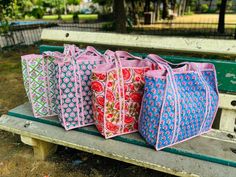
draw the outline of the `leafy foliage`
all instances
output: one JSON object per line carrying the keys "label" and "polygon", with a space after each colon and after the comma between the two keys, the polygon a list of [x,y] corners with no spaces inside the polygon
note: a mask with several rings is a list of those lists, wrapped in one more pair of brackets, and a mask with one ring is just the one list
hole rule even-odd
{"label": "leafy foliage", "polygon": [[70,5],[79,5],[81,1],[82,0],[67,0],[67,4]]}
{"label": "leafy foliage", "polygon": [[205,13],[208,12],[209,7],[208,4],[201,4],[201,12]]}
{"label": "leafy foliage", "polygon": [[13,13],[12,8],[14,0],[0,0],[0,21],[5,20],[7,20],[8,17],[12,17],[12,11]]}
{"label": "leafy foliage", "polygon": [[101,6],[110,5],[112,4],[112,0],[92,0],[93,3],[97,3]]}

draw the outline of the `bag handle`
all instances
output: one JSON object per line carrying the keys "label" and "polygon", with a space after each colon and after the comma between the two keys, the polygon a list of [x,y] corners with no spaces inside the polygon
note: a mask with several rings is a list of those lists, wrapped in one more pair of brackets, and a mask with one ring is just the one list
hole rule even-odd
{"label": "bag handle", "polygon": [[80,51],[79,47],[76,46],[72,44],[73,45],[69,44],[65,44],[64,46],[64,50],[63,54],[67,55],[68,56],[69,55],[73,57],[74,58],[76,54],[76,53],[80,53],[81,49]]}
{"label": "bag handle", "polygon": [[[167,91],[167,87],[170,86],[174,94],[174,105],[175,109],[174,120],[174,129],[173,136],[171,141],[171,145],[174,141],[176,136],[175,135],[178,128],[179,127],[176,127],[178,112],[180,115],[180,103],[177,89],[177,85],[175,81],[174,76],[172,69],[166,61],[165,63],[165,60],[158,56],[153,54],[149,55],[146,57],[149,59],[159,66],[163,69],[167,71],[166,78],[166,85],[165,92]],[[156,146],[158,145],[159,137],[159,128],[157,132],[157,137]],[[165,107],[162,103],[161,111],[160,115],[162,115],[164,110],[165,108],[163,107]],[[162,117],[162,116],[160,118],[160,122]],[[180,116],[179,117],[180,119]],[[160,129],[160,126],[159,127]]]}
{"label": "bag handle", "polygon": [[118,51],[111,53],[111,57],[114,57],[114,60],[116,68],[118,79],[119,98],[120,108],[120,120],[122,124],[121,128],[118,130],[121,132],[125,131],[124,130],[124,124],[125,116],[124,112],[123,114],[121,113],[126,111],[124,111],[125,107],[125,103],[124,99],[125,95],[124,82],[122,68],[123,68],[122,65],[121,61],[123,60],[127,60],[128,58],[132,58],[137,60],[142,61],[143,59],[139,57],[133,55],[125,51]]}
{"label": "bag handle", "polygon": [[115,52],[111,50],[110,51],[109,49],[105,51],[104,56],[105,59],[107,63],[109,62],[113,62],[111,61],[115,60]]}
{"label": "bag handle", "polygon": [[109,62],[106,56],[101,53],[95,49],[95,48],[91,46],[87,46],[86,49],[77,56],[76,55],[76,60],[78,60],[81,58],[79,57],[87,56],[87,57],[91,56],[95,56],[105,60],[106,64],[107,63]]}
{"label": "bag handle", "polygon": [[[119,101],[119,113],[120,121],[122,125],[119,130],[121,132],[125,131],[124,130],[124,126],[123,128],[124,124],[125,114],[123,113],[122,115],[122,113],[124,110],[125,106],[124,99],[123,100],[124,96],[124,81],[123,77],[122,66],[121,61],[118,55],[117,56],[117,52],[113,52],[111,57],[114,57],[114,61],[116,69],[118,82]],[[120,92],[122,92],[123,90],[123,93]],[[123,98],[122,97],[123,94]]]}
{"label": "bag handle", "polygon": [[[176,63],[178,64],[170,62],[164,59],[157,55],[153,54],[149,54],[147,57],[147,59],[151,60],[153,62],[158,65],[158,66],[160,69],[164,69],[163,64],[166,65],[166,63],[169,67],[171,65],[176,66],[185,65],[187,66],[187,70],[190,70],[191,67],[194,71],[198,71],[196,69],[196,67],[193,67],[191,62],[186,62]],[[170,69],[172,70],[171,66]]]}
{"label": "bag handle", "polygon": [[85,52],[87,54],[89,52],[96,55],[97,56],[102,56],[100,57],[104,56],[93,47],[91,46],[87,46]]}
{"label": "bag handle", "polygon": [[119,59],[123,59],[127,60],[128,58],[132,58],[138,60],[144,60],[141,58],[133,55],[128,52],[124,51],[116,51],[115,53],[118,58]]}

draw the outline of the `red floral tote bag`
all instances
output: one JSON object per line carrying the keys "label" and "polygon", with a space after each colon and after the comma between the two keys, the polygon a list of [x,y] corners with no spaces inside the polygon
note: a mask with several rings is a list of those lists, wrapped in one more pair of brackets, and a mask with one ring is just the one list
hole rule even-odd
{"label": "red floral tote bag", "polygon": [[[92,71],[92,80],[91,87],[93,95],[92,101],[93,105],[93,113],[95,121],[95,124],[100,133],[106,138],[110,138],[116,136],[130,133],[138,131],[138,120],[141,104],[143,94],[144,80],[144,73],[152,68],[153,64],[148,61],[132,55],[126,52],[120,51],[114,52],[116,53],[109,52],[109,57],[115,61],[110,63],[99,65],[94,69]],[[127,60],[128,58],[132,58],[136,60]]]}

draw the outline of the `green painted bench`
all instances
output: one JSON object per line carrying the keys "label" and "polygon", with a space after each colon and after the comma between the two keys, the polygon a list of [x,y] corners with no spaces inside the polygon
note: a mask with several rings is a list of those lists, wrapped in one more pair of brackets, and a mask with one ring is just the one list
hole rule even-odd
{"label": "green painted bench", "polygon": [[[233,49],[236,43],[231,41],[215,40],[213,47],[207,47],[213,40],[201,40],[197,41],[194,39],[157,37],[99,33],[73,32],[54,30],[44,30],[41,37],[43,41],[48,42],[48,41],[96,45],[99,48],[108,46],[133,50],[149,50],[155,53],[161,51],[176,52],[180,55],[160,55],[165,59],[172,62],[190,61],[205,62],[211,62],[215,64],[217,70],[218,82],[220,93],[220,110],[218,113],[218,124],[216,121],[215,129],[208,133],[188,141],[157,152],[151,147],[140,137],[138,133],[116,137],[112,139],[106,140],[99,134],[94,126],[82,128],[67,132],[62,128],[56,117],[48,119],[34,119],[29,103],[21,105],[9,111],[7,115],[3,115],[0,119],[0,129],[15,133],[20,135],[22,142],[33,147],[36,159],[44,159],[49,155],[55,152],[57,145],[61,145],[107,157],[144,167],[180,176],[209,176],[215,177],[219,176],[236,177],[236,137],[235,130],[236,108],[236,63],[234,57],[236,53]],[[186,51],[189,53],[195,53],[214,55],[230,55],[232,59],[211,59],[181,56]],[[40,45],[40,53],[47,51],[63,51],[63,46]],[[175,47],[172,42],[181,43],[181,47]],[[145,53],[135,53],[133,54],[145,57]],[[202,46],[205,46],[203,51]],[[225,41],[227,43],[222,45]]]}

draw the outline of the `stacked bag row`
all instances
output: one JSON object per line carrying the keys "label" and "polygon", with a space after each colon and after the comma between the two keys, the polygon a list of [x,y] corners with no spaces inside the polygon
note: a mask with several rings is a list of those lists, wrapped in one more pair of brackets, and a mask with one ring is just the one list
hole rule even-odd
{"label": "stacked bag row", "polygon": [[152,145],[158,150],[192,138],[210,130],[218,107],[218,101],[219,97],[217,85],[216,73],[214,65],[209,63],[200,63],[186,62],[178,64],[173,64],[168,62],[156,55],[152,54],[143,59],[124,51],[118,51],[114,52],[109,50],[102,54],[89,45],[84,51],[74,45],[64,45],[64,53],[56,52],[46,52],[41,55],[34,54],[22,56],[22,66],[24,83],[27,95],[32,106],[34,116],[38,118],[43,117],[48,117],[57,115],[63,127],[68,130],[95,124],[98,130],[105,138],[109,138],[138,131],[147,142]]}

